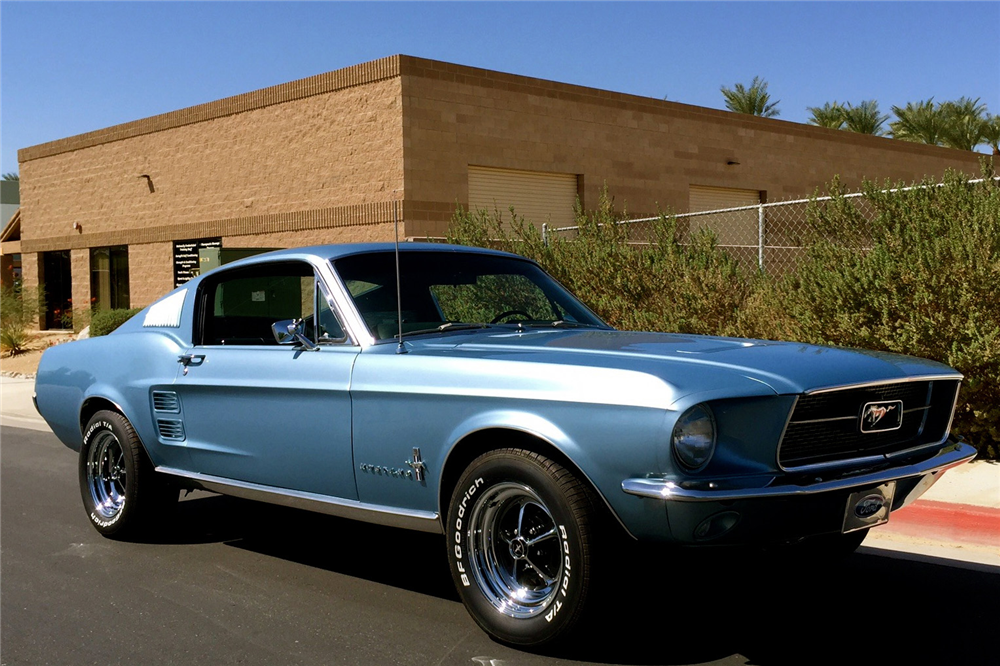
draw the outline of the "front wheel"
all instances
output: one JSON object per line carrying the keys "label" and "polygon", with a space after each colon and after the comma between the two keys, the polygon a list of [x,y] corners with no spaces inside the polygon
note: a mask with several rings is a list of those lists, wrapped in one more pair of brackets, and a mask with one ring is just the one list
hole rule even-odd
{"label": "front wheel", "polygon": [[85,430],[79,461],[79,478],[83,503],[92,525],[104,536],[119,539],[131,538],[149,529],[178,498],[178,492],[154,471],[131,424],[119,413],[105,410],[97,412],[90,420]]}
{"label": "front wheel", "polygon": [[464,604],[478,624],[495,639],[518,646],[540,646],[568,635],[583,615],[591,584],[595,506],[590,489],[561,465],[541,455],[522,449],[506,449],[487,452],[471,463],[457,484],[448,510],[447,535],[449,559],[454,580]]}

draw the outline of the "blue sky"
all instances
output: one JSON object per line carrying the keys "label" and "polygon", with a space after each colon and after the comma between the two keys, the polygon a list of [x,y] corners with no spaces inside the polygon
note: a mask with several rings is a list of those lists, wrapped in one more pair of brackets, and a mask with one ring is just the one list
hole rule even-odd
{"label": "blue sky", "polygon": [[709,107],[724,108],[719,86],[764,77],[785,121],[806,122],[808,106],[877,99],[882,109],[932,97],[939,101],[965,96],[980,97],[992,113],[1000,113],[1000,2],[795,3],[625,2],[478,3],[204,2],[29,2],[2,0],[0,9],[0,141],[3,172],[17,171],[17,149],[399,53]]}

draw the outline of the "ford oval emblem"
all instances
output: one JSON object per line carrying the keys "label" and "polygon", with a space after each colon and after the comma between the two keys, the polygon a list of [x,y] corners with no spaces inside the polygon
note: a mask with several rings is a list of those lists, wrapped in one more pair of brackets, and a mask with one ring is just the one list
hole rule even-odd
{"label": "ford oval emblem", "polygon": [[869,518],[877,514],[885,506],[885,500],[880,494],[873,494],[865,497],[858,502],[855,507],[854,512],[857,517],[864,519]]}

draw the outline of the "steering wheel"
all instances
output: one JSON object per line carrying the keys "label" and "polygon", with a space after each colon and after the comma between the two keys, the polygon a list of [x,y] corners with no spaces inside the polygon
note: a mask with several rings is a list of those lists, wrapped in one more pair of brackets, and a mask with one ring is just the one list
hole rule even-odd
{"label": "steering wheel", "polygon": [[507,310],[499,314],[492,319],[490,323],[495,324],[499,323],[505,318],[516,315],[521,315],[526,320],[531,320],[531,315],[521,310],[513,309],[511,310]]}

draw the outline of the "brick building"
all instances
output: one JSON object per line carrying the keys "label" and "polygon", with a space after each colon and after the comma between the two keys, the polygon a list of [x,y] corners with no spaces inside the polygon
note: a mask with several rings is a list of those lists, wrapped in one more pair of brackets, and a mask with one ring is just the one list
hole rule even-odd
{"label": "brick building", "polygon": [[952,168],[978,174],[978,154],[831,130],[403,56],[392,57],[20,150],[20,251],[25,285],[45,284],[51,306],[43,326],[60,326],[52,311],[89,303],[96,307],[145,306],[183,280],[182,259],[198,247],[269,248],[324,242],[391,240],[394,205],[398,203],[405,237],[443,236],[456,205],[505,209],[510,205],[536,222],[570,223],[576,198],[591,208],[604,184],[633,214],[704,209],[707,205],[808,196],[837,174],[850,187],[865,177],[911,182]]}

